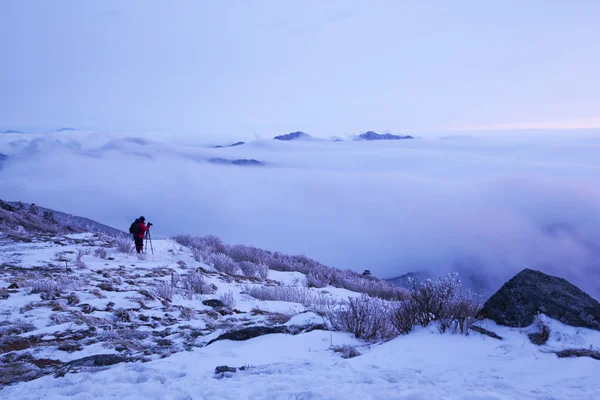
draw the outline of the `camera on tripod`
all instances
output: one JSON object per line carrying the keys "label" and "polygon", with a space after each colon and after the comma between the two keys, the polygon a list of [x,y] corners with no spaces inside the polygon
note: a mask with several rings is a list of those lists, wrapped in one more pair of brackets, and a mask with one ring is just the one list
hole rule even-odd
{"label": "camera on tripod", "polygon": [[152,223],[148,222],[147,226],[149,227],[153,225]]}

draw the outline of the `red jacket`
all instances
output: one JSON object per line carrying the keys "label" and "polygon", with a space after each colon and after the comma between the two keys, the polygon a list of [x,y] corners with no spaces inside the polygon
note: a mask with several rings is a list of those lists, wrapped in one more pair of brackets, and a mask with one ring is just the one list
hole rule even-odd
{"label": "red jacket", "polygon": [[138,230],[136,236],[139,238],[144,239],[145,233],[145,232],[149,230],[149,229],[143,222],[139,222],[138,225]]}

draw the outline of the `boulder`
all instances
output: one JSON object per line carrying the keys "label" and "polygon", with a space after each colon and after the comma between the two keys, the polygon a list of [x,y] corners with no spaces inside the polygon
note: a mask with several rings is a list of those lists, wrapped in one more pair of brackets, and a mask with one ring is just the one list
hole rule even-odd
{"label": "boulder", "polygon": [[525,327],[531,325],[538,314],[542,313],[567,325],[600,330],[600,303],[578,288],[564,279],[548,275],[539,271],[525,269],[504,284],[484,305],[481,311],[481,317],[490,319],[501,325],[513,327]]}
{"label": "boulder", "polygon": [[268,334],[283,333],[289,333],[288,327],[284,326],[266,327],[268,326],[254,326],[228,332],[225,333],[210,341],[207,345],[209,345],[217,341],[224,340],[243,341],[257,337],[263,336]]}
{"label": "boulder", "polygon": [[204,300],[202,303],[203,305],[214,308],[220,308],[224,307],[224,303],[220,300],[216,299],[211,299],[207,300]]}

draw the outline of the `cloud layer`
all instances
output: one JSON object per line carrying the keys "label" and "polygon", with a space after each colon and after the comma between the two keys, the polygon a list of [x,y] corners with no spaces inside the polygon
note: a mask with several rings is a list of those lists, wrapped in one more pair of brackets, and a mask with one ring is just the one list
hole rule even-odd
{"label": "cloud layer", "polygon": [[[21,200],[84,216],[126,230],[131,220],[142,214],[155,224],[155,235],[169,236],[177,233],[214,234],[229,243],[242,243],[290,253],[305,254],[337,268],[368,269],[380,277],[393,277],[409,271],[424,270],[439,273],[460,269],[486,277],[493,289],[519,270],[527,267],[540,269],[572,280],[590,292],[600,294],[600,157],[600,131],[555,133],[551,134],[483,135],[421,138],[399,142],[257,141],[238,147],[215,149],[201,145],[158,142],[140,138],[115,138],[92,134],[53,135],[38,137],[23,135],[0,135],[0,152],[11,156],[0,173],[0,199]],[[261,160],[266,166],[248,167],[210,164],[212,158]]]}

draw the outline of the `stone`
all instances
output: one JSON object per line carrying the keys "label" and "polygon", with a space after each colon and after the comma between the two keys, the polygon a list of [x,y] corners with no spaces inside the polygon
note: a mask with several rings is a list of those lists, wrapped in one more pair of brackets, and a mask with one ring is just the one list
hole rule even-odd
{"label": "stone", "polygon": [[525,269],[504,284],[484,305],[480,313],[481,318],[488,318],[501,325],[512,327],[526,327],[531,325],[539,314],[544,314],[567,325],[592,329],[600,331],[600,303],[574,285],[564,279],[548,275],[539,271]]}

